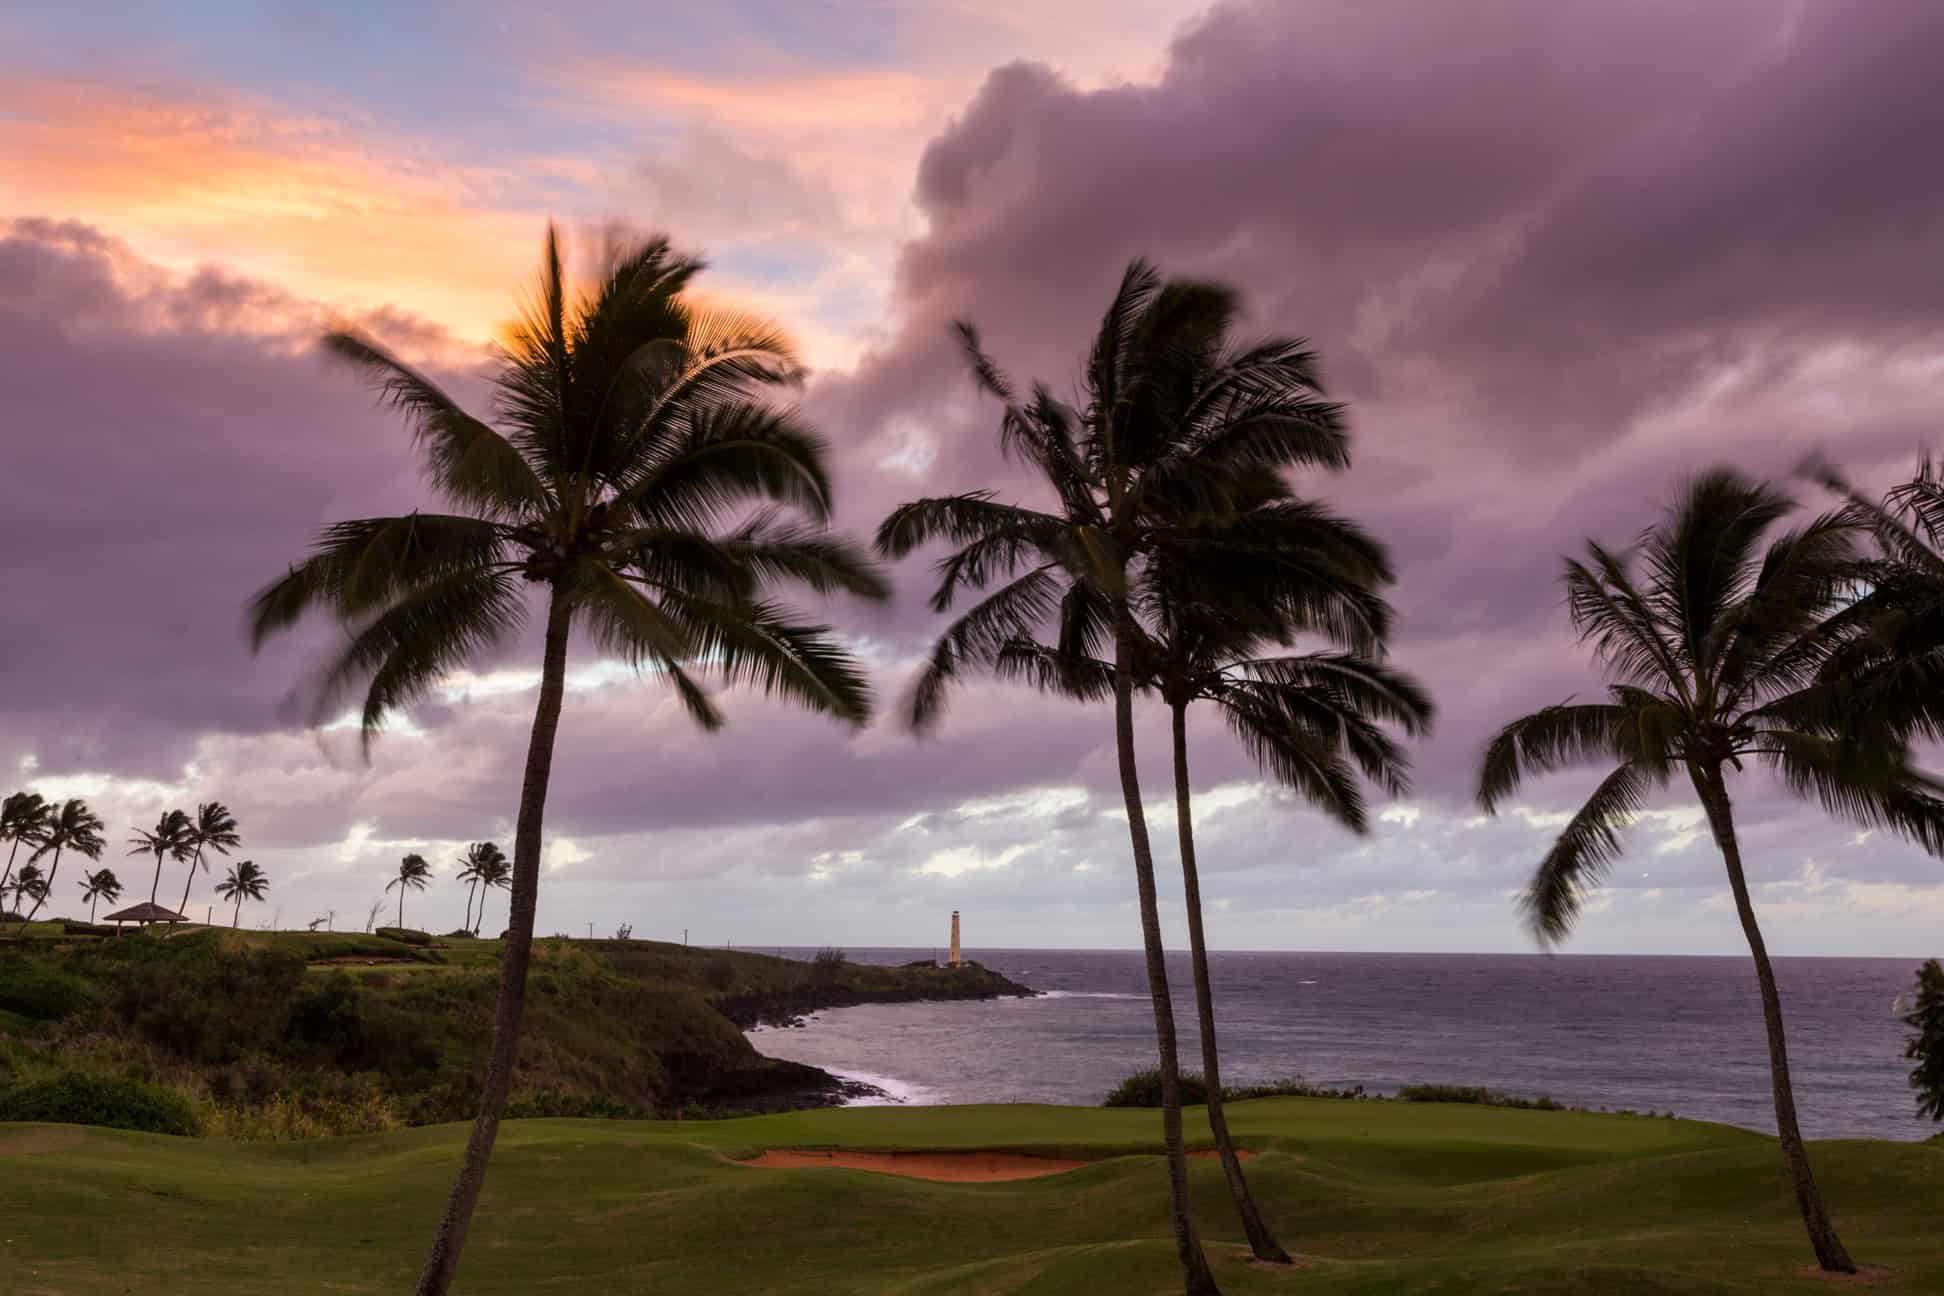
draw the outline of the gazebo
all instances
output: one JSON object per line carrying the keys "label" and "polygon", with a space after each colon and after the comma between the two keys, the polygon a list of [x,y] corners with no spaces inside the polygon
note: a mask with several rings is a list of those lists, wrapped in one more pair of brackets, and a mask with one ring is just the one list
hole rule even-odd
{"label": "gazebo", "polygon": [[118,926],[124,922],[135,922],[144,926],[154,922],[185,923],[191,921],[184,916],[152,902],[143,902],[123,910],[104,916],[103,920],[115,922]]}

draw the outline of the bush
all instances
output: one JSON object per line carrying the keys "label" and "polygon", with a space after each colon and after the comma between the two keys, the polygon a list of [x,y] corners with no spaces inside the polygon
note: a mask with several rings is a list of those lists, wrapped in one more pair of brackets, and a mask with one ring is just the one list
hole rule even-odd
{"label": "bush", "polygon": [[432,938],[429,933],[423,931],[393,927],[379,927],[375,934],[384,938],[398,941],[412,946],[430,946]]}
{"label": "bush", "polygon": [[468,940],[475,939],[475,934],[469,930],[463,929],[456,929],[446,934],[445,939],[459,939]]}
{"label": "bush", "polygon": [[1399,1087],[1397,1096],[1401,1101],[1466,1104],[1529,1110],[1565,1110],[1561,1105],[1548,1097],[1531,1099],[1498,1093],[1482,1087],[1446,1085],[1408,1085]]}
{"label": "bush", "polygon": [[82,1013],[95,1005],[96,997],[92,987],[81,979],[58,970],[36,959],[23,957],[0,961],[0,1009],[31,1020],[55,1021]]}
{"label": "bush", "polygon": [[53,1079],[20,1083],[0,1090],[0,1121],[41,1121],[100,1126],[175,1135],[193,1135],[196,1131],[196,1120],[187,1100],[172,1090],[132,1080],[70,1072]]}
{"label": "bush", "polygon": [[108,937],[117,934],[115,926],[103,924],[94,924],[78,920],[65,920],[63,924],[64,932],[67,936],[81,936]]}
{"label": "bush", "polygon": [[[1158,1069],[1148,1069],[1128,1076],[1108,1094],[1102,1105],[1108,1107],[1158,1107],[1162,1106],[1161,1075]],[[1180,1077],[1181,1102],[1185,1105],[1206,1104],[1207,1090],[1203,1077],[1196,1073],[1183,1072]]]}

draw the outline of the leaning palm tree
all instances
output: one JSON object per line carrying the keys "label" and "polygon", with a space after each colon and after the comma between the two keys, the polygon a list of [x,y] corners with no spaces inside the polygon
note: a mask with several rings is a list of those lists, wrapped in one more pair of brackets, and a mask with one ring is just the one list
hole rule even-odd
{"label": "leaning palm tree", "polygon": [[113,904],[121,895],[122,887],[112,869],[102,868],[86,874],[82,882],[83,897],[90,905],[90,923],[94,923],[99,899],[106,898]]}
{"label": "leaning palm tree", "polygon": [[217,895],[234,903],[233,927],[240,926],[240,904],[246,899],[261,903],[270,887],[267,877],[252,860],[244,860],[233,864],[225,878],[216,887]]}
{"label": "leaning palm tree", "polygon": [[481,861],[479,866],[481,893],[479,901],[479,910],[473,930],[477,933],[483,923],[485,903],[492,889],[509,889],[512,882],[512,866],[498,847],[494,845],[492,855]]}
{"label": "leaning palm tree", "polygon": [[472,912],[474,898],[486,873],[495,862],[503,866],[504,862],[503,854],[495,843],[481,842],[471,844],[458,862],[461,866],[454,879],[467,885],[468,891],[466,915],[462,930],[475,931]]}
{"label": "leaning palm tree", "polygon": [[156,861],[156,869],[152,886],[150,903],[154,904],[164,858],[173,858],[180,862],[188,858],[191,849],[187,844],[191,826],[188,816],[178,808],[162,814],[154,830],[138,830],[129,840],[129,855],[154,854]]}
{"label": "leaning palm tree", "polygon": [[0,805],[0,840],[10,843],[5,871],[0,872],[0,893],[4,893],[12,875],[16,856],[21,845],[26,843],[31,849],[37,849],[53,809],[39,794],[23,791],[8,795]]}
{"label": "leaning palm tree", "polygon": [[403,929],[403,902],[407,890],[424,890],[431,876],[431,867],[423,857],[415,853],[409,853],[401,859],[396,875],[385,885],[385,891],[397,890],[399,894],[397,926]]}
{"label": "leaning palm tree", "polygon": [[191,886],[198,868],[207,871],[208,865],[203,856],[206,848],[226,856],[231,848],[240,845],[237,822],[228,807],[219,802],[200,803],[185,835],[184,844],[189,849],[184,895],[177,911],[185,913]]}
{"label": "leaning palm tree", "polygon": [[28,920],[38,913],[57,880],[62,853],[73,852],[91,860],[98,860],[106,844],[100,834],[104,824],[79,798],[71,798],[53,809],[32,860],[36,861],[51,853],[52,861],[47,873],[45,885]]}
{"label": "leaning palm tree", "polygon": [[1853,580],[1860,531],[1848,513],[1829,514],[1770,538],[1793,504],[1785,495],[1725,469],[1695,479],[1661,522],[1644,533],[1634,554],[1617,554],[1589,542],[1586,559],[1566,563],[1569,614],[1610,675],[1607,703],[1552,705],[1507,726],[1485,751],[1477,796],[1488,814],[1506,803],[1527,776],[1589,761],[1618,762],[1564,828],[1536,871],[1522,902],[1530,928],[1543,945],[1567,936],[1590,890],[1622,852],[1621,834],[1653,792],[1684,772],[1696,792],[1721,855],[1760,989],[1781,1152],[1818,1262],[1824,1270],[1854,1272],[1813,1176],[1797,1121],[1779,993],[1747,886],[1725,773],[1752,758],[1776,773],[1797,795],[1813,795],[1830,813],[1914,839],[1934,853],[1944,849],[1944,806],[1931,779],[1911,766],[1908,742],[1882,715],[1840,706],[1844,686],[1819,680],[1821,670],[1846,641],[1830,627]]}
{"label": "leaning palm tree", "polygon": [[511,928],[478,1120],[417,1290],[445,1292],[456,1268],[510,1085],[525,998],[546,797],[572,627],[579,625],[607,650],[664,677],[694,721],[713,730],[724,718],[691,669],[696,665],[857,725],[870,711],[866,676],[825,627],[804,623],[770,596],[778,584],[882,598],[887,589],[860,552],[822,530],[832,505],[823,442],[770,394],[799,380],[802,371],[776,329],[733,313],[699,309],[682,295],[702,266],[659,238],[609,250],[598,281],[586,294],[571,291],[554,231],[548,231],[538,291],[497,359],[495,425],[469,414],[431,381],[368,340],[343,332],[328,336],[325,350],[365,374],[412,425],[434,487],[456,511],[346,521],[326,529],[309,557],[254,600],[251,633],[256,644],[318,608],[348,628],[349,640],[318,681],[319,719],[358,689],[367,743],[386,717],[525,624],[529,593],[542,606],[542,673],[515,828]]}
{"label": "leaning palm tree", "polygon": [[1086,405],[1074,409],[1041,385],[1023,400],[984,353],[970,324],[958,326],[978,387],[1001,402],[1000,446],[1035,472],[1052,508],[1001,503],[988,491],[919,500],[898,508],[879,529],[879,550],[897,558],[938,539],[957,546],[941,563],[933,610],[945,612],[965,590],[998,586],[957,618],[939,639],[912,692],[909,719],[922,732],[936,724],[948,690],[971,668],[1002,669],[1008,651],[1050,625],[1059,657],[1111,666],[1098,691],[1113,696],[1116,743],[1156,1029],[1173,1230],[1187,1291],[1217,1291],[1192,1224],[1182,1139],[1178,1052],[1133,735],[1133,696],[1140,682],[1143,636],[1136,592],[1147,567],[1180,525],[1228,519],[1260,502],[1263,479],[1296,464],[1342,465],[1347,449],[1338,409],[1315,392],[1308,353],[1287,339],[1234,348],[1228,337],[1237,309],[1234,293],[1218,285],[1161,278],[1138,260],[1129,267],[1097,333],[1086,369]]}

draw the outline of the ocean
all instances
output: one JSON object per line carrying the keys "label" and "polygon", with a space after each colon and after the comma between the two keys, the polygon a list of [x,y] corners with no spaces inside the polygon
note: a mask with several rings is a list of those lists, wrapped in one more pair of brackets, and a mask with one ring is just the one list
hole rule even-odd
{"label": "ocean", "polygon": [[[1592,1108],[1652,1110],[1773,1132],[1767,1057],[1754,969],[1745,957],[1701,957],[1268,953],[1221,952],[1210,955],[1225,1082],[1246,1083],[1299,1075],[1312,1083],[1382,1092],[1417,1083],[1470,1085]],[[968,950],[966,956],[1047,994],[1030,1000],[873,1005],[823,1011],[800,1026],[753,1031],[758,1050],[877,1085],[894,1101],[921,1104],[1000,1102],[1097,1103],[1126,1074],[1155,1065],[1152,1018],[1140,953],[1127,951]],[[1776,961],[1800,1120],[1807,1137],[1920,1139],[1938,1131],[1917,1118],[1896,1004],[1911,989],[1917,964],[1905,959],[1784,958]],[[1187,955],[1169,956],[1184,1067],[1200,1070]],[[933,956],[934,950],[852,949],[846,955],[859,962],[892,963]],[[806,959],[814,950],[777,950]]]}

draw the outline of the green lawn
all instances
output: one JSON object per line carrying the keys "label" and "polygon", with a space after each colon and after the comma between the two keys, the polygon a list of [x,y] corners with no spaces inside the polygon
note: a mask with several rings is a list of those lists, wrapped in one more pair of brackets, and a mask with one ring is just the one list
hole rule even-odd
{"label": "green lawn", "polygon": [[[505,1127],[457,1289],[466,1293],[576,1292],[761,1293],[1160,1293],[1173,1289],[1161,1162],[1149,1154],[1159,1123],[1153,1111],[1017,1106],[816,1111],[723,1122],[516,1121]],[[1233,1108],[1239,1138],[1258,1153],[1249,1170],[1286,1245],[1308,1263],[1298,1274],[1249,1266],[1212,1163],[1194,1164],[1194,1195],[1221,1281],[1229,1292],[1378,1293],[1801,1293],[1847,1289],[1803,1274],[1808,1256],[1771,1140],[1727,1127],[1660,1119],[1447,1106],[1270,1099]],[[390,1293],[408,1290],[464,1137],[460,1125],[291,1144],[228,1143],[59,1126],[0,1125],[0,1265],[10,1293]],[[1852,1252],[1889,1272],[1867,1286],[1872,1293],[1944,1293],[1944,1145],[1858,1141],[1816,1145],[1817,1168]],[[731,1158],[783,1146],[931,1149],[982,1148],[1077,1153],[1101,1160],[1064,1176],[999,1184],[937,1184],[847,1170],[741,1168]]]}

